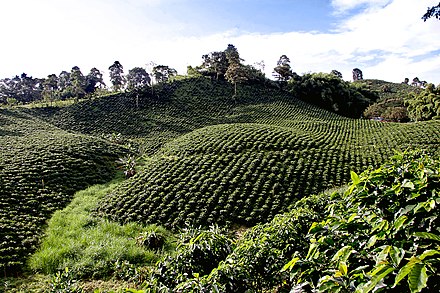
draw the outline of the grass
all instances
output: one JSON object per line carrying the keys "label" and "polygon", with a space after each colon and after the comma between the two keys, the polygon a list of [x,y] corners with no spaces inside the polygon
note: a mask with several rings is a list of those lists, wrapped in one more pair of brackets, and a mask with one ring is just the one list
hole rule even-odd
{"label": "grass", "polygon": [[[98,278],[111,276],[116,270],[119,262],[126,261],[134,265],[150,265],[156,262],[163,253],[173,249],[173,240],[171,234],[164,229],[154,225],[146,226],[135,223],[122,225],[102,219],[96,218],[91,213],[100,198],[112,190],[120,183],[121,179],[116,179],[110,183],[102,185],[96,185],[75,194],[73,201],[65,209],[56,212],[50,220],[40,248],[29,260],[29,266],[33,271],[51,274],[63,270],[67,267],[75,276],[80,277]],[[141,232],[155,231],[166,236],[167,240],[163,249],[159,251],[140,246],[135,241]]]}

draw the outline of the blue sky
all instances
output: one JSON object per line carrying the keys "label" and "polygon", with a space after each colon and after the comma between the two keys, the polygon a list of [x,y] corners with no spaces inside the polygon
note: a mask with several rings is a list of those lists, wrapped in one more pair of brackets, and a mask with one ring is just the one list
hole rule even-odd
{"label": "blue sky", "polygon": [[342,71],[345,80],[351,80],[351,70],[356,67],[362,69],[365,78],[375,78],[398,82],[416,77],[436,84],[440,84],[440,21],[433,19],[424,22],[420,19],[428,6],[436,5],[438,1],[428,0],[189,0],[5,0],[0,3],[0,24],[2,28],[2,43],[0,53],[0,78],[10,77],[23,72],[35,77],[43,77],[79,66],[85,75],[93,67],[97,67],[107,75],[109,66],[116,60],[121,62],[126,72],[131,68],[138,66],[150,69],[151,63],[168,65],[177,69],[180,74],[185,74],[187,65],[200,65],[202,55],[213,51],[224,50],[229,43],[234,44],[247,64],[264,61],[266,75],[270,76],[278,58],[285,53],[290,58],[293,70],[300,74],[308,72],[330,72],[333,68]]}

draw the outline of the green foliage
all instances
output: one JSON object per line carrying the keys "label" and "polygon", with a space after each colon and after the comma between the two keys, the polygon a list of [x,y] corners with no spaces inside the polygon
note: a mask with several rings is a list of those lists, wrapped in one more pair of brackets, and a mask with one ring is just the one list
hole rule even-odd
{"label": "green foliage", "polygon": [[[208,273],[210,268],[202,273],[192,269],[199,264],[183,265],[179,260],[183,252],[179,251],[176,256],[168,259],[167,268],[177,266],[174,270],[161,270],[151,276],[146,288],[146,292],[251,292],[419,292],[423,290],[438,292],[440,252],[439,248],[438,211],[440,179],[440,161],[437,156],[430,157],[421,152],[397,153],[390,161],[377,169],[370,169],[360,174],[351,171],[351,184],[347,187],[329,194],[307,197],[297,202],[289,213],[278,215],[269,223],[256,226],[246,232],[236,243],[232,252],[219,262],[213,260],[215,267]],[[178,274],[182,267],[190,268],[186,274]]]}
{"label": "green foliage", "polygon": [[[135,223],[131,223],[123,226],[93,216],[92,212],[99,199],[116,187],[120,180],[111,184],[93,186],[76,194],[72,202],[63,210],[56,212],[49,221],[46,233],[37,252],[29,260],[29,265],[32,270],[54,275],[58,271],[63,271],[68,266],[71,274],[78,278],[103,278],[113,276],[122,280],[134,279],[138,282],[139,274],[138,267],[147,265],[156,262],[162,253],[173,248],[173,240],[169,232],[162,228],[153,225],[145,227]],[[160,251],[157,247],[140,246],[140,240],[144,235],[160,235],[161,239]]]}
{"label": "green foliage", "polygon": [[328,207],[328,215],[320,221],[314,222],[310,227],[307,237],[311,241],[307,255],[299,253],[300,257],[293,263],[286,265],[286,269],[290,270],[295,289],[307,285],[319,292],[369,292],[379,290],[388,291],[404,291],[419,292],[426,287],[431,292],[438,292],[440,273],[438,269],[440,261],[438,215],[438,204],[440,200],[440,161],[437,157],[430,157],[420,152],[397,153],[390,162],[375,170],[368,170],[359,175],[352,172],[352,183],[345,193],[334,193]]}
{"label": "green foliage", "polygon": [[136,158],[132,155],[127,156],[122,158],[119,158],[118,162],[122,168],[123,168],[125,177],[128,178],[133,177],[136,173],[136,164],[137,166]]}
{"label": "green foliage", "polygon": [[40,238],[45,221],[57,210],[66,206],[70,201],[75,191],[86,188],[88,185],[105,182],[113,178],[116,172],[115,160],[124,153],[123,149],[99,139],[92,138],[88,136],[69,133],[56,128],[19,110],[0,110],[0,240],[0,268],[7,269],[8,274],[20,269],[28,255],[35,250]]}
{"label": "green foliage", "polygon": [[[438,122],[402,125],[344,118],[296,100],[292,99],[256,104],[244,104],[235,107],[231,115],[226,116],[230,122],[243,122],[206,127],[181,136],[168,144],[151,158],[145,168],[106,197],[100,205],[99,212],[106,217],[121,222],[138,221],[149,224],[158,223],[172,229],[183,227],[186,221],[196,226],[214,224],[241,224],[249,226],[262,221],[268,221],[281,211],[285,211],[288,206],[305,195],[319,192],[328,188],[346,183],[350,169],[358,172],[369,166],[377,167],[393,154],[393,149],[404,149],[408,147],[418,147],[438,152]],[[191,104],[189,97],[186,104]]]}
{"label": "green foliage", "polygon": [[184,230],[175,253],[171,256],[167,257],[158,264],[156,269],[149,278],[153,281],[147,287],[156,287],[163,286],[169,288],[173,288],[185,281],[193,278],[197,279],[208,274],[223,260],[230,254],[235,245],[234,240],[228,235],[227,231],[215,226],[212,226],[206,230],[194,229]]}
{"label": "green foliage", "polygon": [[49,292],[52,293],[81,293],[84,291],[78,286],[77,282],[71,275],[68,268],[66,267],[64,271],[60,271],[56,273],[56,274],[52,279]]}
{"label": "green foliage", "polygon": [[416,93],[410,94],[405,103],[408,107],[408,115],[412,120],[417,121],[421,121],[435,119],[440,119],[440,88],[436,88],[433,84],[428,84],[428,86],[421,92],[417,94]]}
{"label": "green foliage", "polygon": [[402,83],[392,83],[379,80],[369,80],[356,81],[354,84],[359,85],[370,91],[375,92],[379,97],[377,101],[367,107],[363,113],[363,117],[371,119],[381,119],[386,121],[399,122],[408,122],[409,120],[405,98],[412,93],[417,93],[421,91],[419,87],[413,87],[404,82]]}
{"label": "green foliage", "polygon": [[319,73],[314,73],[302,75],[290,80],[289,83],[288,90],[296,97],[304,101],[318,106],[346,117],[359,118],[366,107],[377,99],[377,95],[373,92],[371,92],[356,85],[345,81],[333,74]]}

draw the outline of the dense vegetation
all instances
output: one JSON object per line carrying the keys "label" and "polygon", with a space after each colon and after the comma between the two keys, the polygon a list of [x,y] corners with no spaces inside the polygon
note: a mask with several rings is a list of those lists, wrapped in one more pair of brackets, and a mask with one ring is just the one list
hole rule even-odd
{"label": "dense vegetation", "polygon": [[[274,82],[240,81],[239,85],[201,74],[195,77],[182,78],[126,93],[117,93],[75,103],[65,107],[50,107],[6,109],[0,111],[0,181],[2,221],[1,231],[7,240],[2,242],[3,267],[21,267],[29,254],[36,249],[45,222],[53,212],[67,206],[75,191],[96,183],[107,182],[115,176],[115,161],[129,150],[138,150],[142,164],[136,175],[108,189],[98,197],[77,196],[88,202],[83,210],[77,208],[81,201],[54,216],[41,249],[31,262],[33,270],[49,273],[61,270],[56,282],[71,275],[80,278],[137,275],[136,281],[145,280],[135,266],[151,265],[160,255],[136,246],[136,238],[144,246],[155,240],[146,224],[161,224],[177,232],[188,225],[200,225],[204,230],[190,230],[183,234],[178,250],[182,249],[181,259],[188,267],[180,269],[172,256],[162,262],[159,273],[163,278],[153,277],[152,286],[180,287],[182,292],[205,281],[198,278],[218,270],[214,285],[240,292],[245,288],[291,288],[297,280],[287,271],[280,271],[291,259],[297,243],[304,248],[309,244],[304,236],[311,223],[327,216],[325,205],[328,198],[308,195],[349,182],[351,169],[358,173],[366,168],[380,166],[396,149],[421,148],[439,156],[440,131],[438,121],[398,124],[346,118],[300,100]],[[245,236],[257,250],[245,252],[249,261],[253,256],[256,263],[248,264],[237,255],[221,269],[216,267],[225,259],[238,252],[241,246],[224,228],[251,226],[273,220],[272,224],[258,225]],[[342,83],[339,79],[334,85],[352,93],[365,91]],[[322,84],[323,99],[337,99]],[[65,249],[50,251],[51,247],[62,247],[59,237],[66,241]],[[268,246],[260,250],[253,240]],[[237,284],[229,280],[228,274],[234,274]],[[217,245],[218,251],[204,251]],[[343,104],[346,96],[334,101]],[[264,244],[269,238],[275,247]],[[208,227],[212,224],[219,224],[220,228]],[[317,280],[311,279],[308,284],[315,284]],[[197,263],[197,257],[206,263]],[[330,82],[334,78],[324,75]],[[277,216],[281,211],[289,214]],[[240,269],[235,263],[243,263]],[[247,272],[255,275],[253,280]],[[321,75],[310,75],[319,79]]]}
{"label": "dense vegetation", "polygon": [[34,117],[17,110],[0,110],[0,243],[0,268],[18,268],[22,266],[25,260],[37,247],[44,223],[54,212],[69,203],[74,192],[93,184],[106,182],[113,178],[115,173],[115,160],[123,154],[123,149],[110,144],[103,140],[82,135],[71,134],[56,128]]}
{"label": "dense vegetation", "polygon": [[[359,171],[368,166],[376,166],[381,163],[391,154],[393,148],[420,147],[438,152],[439,135],[437,122],[420,125],[385,125],[375,122],[344,119],[337,121],[333,127],[330,119],[324,124],[318,120],[293,127],[286,126],[288,120],[295,126],[295,105],[265,104],[267,110],[275,108],[282,119],[272,117],[274,121],[266,121],[267,124],[273,123],[284,124],[284,127],[258,124],[235,124],[207,127],[190,133],[168,143],[144,171],[124,183],[100,203],[100,211],[114,220],[122,222],[137,221],[148,223],[159,223],[172,228],[182,227],[187,222],[194,225],[219,224],[240,224],[248,226],[270,219],[297,199],[307,194],[315,193],[333,186],[338,186],[346,182],[350,169]],[[416,133],[421,139],[417,143],[412,136]],[[371,146],[371,140],[375,140],[375,145]],[[431,143],[425,144],[426,139]]]}
{"label": "dense vegetation", "polygon": [[354,118],[360,118],[365,108],[377,100],[378,96],[376,92],[365,89],[361,83],[350,83],[343,80],[334,74],[317,73],[307,74],[290,79],[288,88],[294,96],[308,103],[316,105],[329,111],[331,111],[343,116]]}
{"label": "dense vegetation", "polygon": [[279,216],[269,223],[256,226],[235,242],[224,233],[214,230],[202,231],[182,243],[174,256],[163,260],[153,272],[145,292],[165,292],[170,289],[176,292],[259,292],[263,291],[286,292],[372,292],[376,291],[391,292],[419,292],[424,289],[434,293],[438,291],[440,252],[438,245],[439,239],[438,205],[440,198],[440,161],[420,152],[398,153],[377,170],[368,170],[359,175],[351,173],[352,180],[347,188],[329,195],[312,196],[298,201],[290,212]]}

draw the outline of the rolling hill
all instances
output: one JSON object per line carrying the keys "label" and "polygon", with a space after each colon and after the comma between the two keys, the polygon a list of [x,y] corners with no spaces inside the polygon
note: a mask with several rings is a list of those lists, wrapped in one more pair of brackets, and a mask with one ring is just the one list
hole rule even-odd
{"label": "rolling hill", "polygon": [[72,198],[74,192],[85,188],[90,185],[106,182],[113,178],[115,174],[115,160],[125,152],[122,148],[111,144],[103,140],[84,135],[68,133],[19,110],[12,110],[0,109],[0,262],[0,268],[16,268],[22,266],[25,260],[37,247],[45,222],[53,212],[66,206]]}
{"label": "rolling hill", "polygon": [[440,125],[438,121],[406,124],[386,123],[345,118],[300,101],[271,83],[239,85],[237,95],[233,98],[233,87],[229,83],[202,78],[189,78],[161,85],[141,95],[138,108],[133,94],[125,93],[106,96],[60,108],[48,108],[0,110],[1,235],[2,267],[21,266],[27,255],[35,249],[45,221],[52,212],[66,205],[75,191],[92,184],[109,181],[115,174],[114,161],[124,154],[125,149],[102,138],[121,133],[121,138],[140,147],[145,162],[138,174],[124,182],[101,200],[95,211],[95,216],[108,218],[120,222],[158,223],[175,230],[186,225],[237,224],[247,226],[269,221],[277,214],[288,210],[295,201],[316,192],[348,182],[350,170],[360,171],[370,166],[377,167],[397,149],[422,148],[439,155]]}

